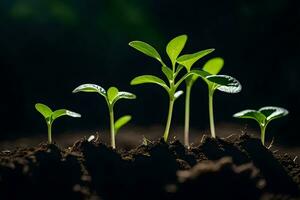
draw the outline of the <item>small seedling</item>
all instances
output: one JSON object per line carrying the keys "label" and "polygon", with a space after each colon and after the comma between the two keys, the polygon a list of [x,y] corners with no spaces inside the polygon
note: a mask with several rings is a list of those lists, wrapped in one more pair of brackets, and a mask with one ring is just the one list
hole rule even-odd
{"label": "small seedling", "polygon": [[[185,114],[184,135],[184,142],[185,146],[189,146],[189,131],[190,111],[190,99],[191,91],[192,87],[196,81],[199,77],[198,75],[192,75],[185,80],[186,86],[185,110]],[[177,62],[185,67],[188,72],[190,71],[195,62],[199,60],[199,59],[212,52],[213,49],[209,49],[207,50],[199,51],[199,52],[192,54],[188,54],[180,56],[177,60]],[[207,61],[203,68],[203,70],[209,72],[214,75],[218,74],[221,69],[222,69],[224,62],[222,58],[217,57]]]}
{"label": "small seedling", "polygon": [[209,116],[211,135],[214,138],[216,138],[214,121],[213,102],[213,96],[215,91],[218,90],[227,93],[237,93],[241,91],[242,87],[239,81],[236,79],[230,76],[226,75],[213,75],[220,71],[221,66],[220,64],[218,69],[214,63],[215,62],[207,61],[209,62],[204,65],[203,70],[198,70],[200,71],[196,74],[198,75],[207,83],[208,87],[208,94],[209,112]]}
{"label": "small seedling", "polygon": [[132,116],[124,116],[117,120],[115,124],[114,119],[114,106],[117,101],[121,99],[134,99],[137,97],[133,94],[128,92],[120,91],[115,87],[110,87],[107,91],[103,88],[97,85],[93,84],[84,84],[79,86],[73,90],[73,93],[82,92],[92,92],[97,93],[103,96],[105,99],[108,106],[110,121],[111,142],[111,146],[115,149],[116,145],[115,144],[115,136],[120,128],[130,121],[131,117]]}
{"label": "small seedling", "polygon": [[36,110],[43,115],[46,121],[48,130],[48,143],[51,144],[52,142],[52,125],[55,119],[56,119],[62,116],[68,116],[77,118],[81,117],[81,115],[77,113],[65,109],[61,109],[54,111],[53,111],[47,106],[41,103],[36,103],[35,106]]}
{"label": "small seedling", "polygon": [[265,134],[266,128],[270,121],[274,120],[275,119],[280,118],[287,115],[289,113],[288,110],[285,109],[280,107],[270,106],[260,108],[257,112],[257,110],[253,110],[249,109],[241,111],[233,115],[233,117],[240,118],[246,118],[253,119],[257,121],[260,127],[261,133],[261,141],[264,146],[265,144]]}
{"label": "small seedling", "polygon": [[[129,43],[130,46],[143,53],[146,55],[151,57],[159,61],[162,66],[161,70],[167,79],[168,80],[168,84],[163,80],[155,76],[151,75],[145,75],[139,76],[135,78],[131,81],[131,85],[135,85],[148,83],[157,84],[164,88],[167,92],[169,96],[169,106],[167,120],[165,129],[164,134],[164,140],[167,141],[169,133],[172,118],[173,108],[175,100],[179,98],[183,93],[181,90],[177,91],[180,84],[186,79],[192,75],[197,73],[192,70],[188,70],[188,72],[182,76],[179,80],[176,79],[179,73],[184,67],[177,63],[177,59],[181,52],[184,47],[187,40],[187,35],[181,35],[176,37],[169,42],[166,47],[166,52],[171,62],[171,67],[169,67],[163,62],[161,57],[155,48],[148,44],[144,42],[140,41],[133,41]],[[198,59],[213,51],[213,49],[210,49],[188,56],[192,59],[196,61]]]}

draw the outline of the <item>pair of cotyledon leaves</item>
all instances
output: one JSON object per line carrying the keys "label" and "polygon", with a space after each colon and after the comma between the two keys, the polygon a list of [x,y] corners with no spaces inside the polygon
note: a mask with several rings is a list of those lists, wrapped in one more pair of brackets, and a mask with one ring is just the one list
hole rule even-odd
{"label": "pair of cotyledon leaves", "polygon": [[280,107],[270,106],[265,106],[267,107],[263,107],[258,110],[255,110],[249,109],[241,111],[233,115],[234,117],[239,118],[246,118],[253,119],[257,121],[261,127],[265,127],[269,122],[275,119],[285,116],[289,113],[288,110],[285,109]]}
{"label": "pair of cotyledon leaves", "polygon": [[[191,54],[187,54],[179,56],[186,43],[187,39],[187,35],[181,35],[173,39],[167,44],[166,51],[171,61],[172,65],[172,69],[168,68],[155,48],[148,44],[144,42],[140,41],[133,41],[129,43],[130,46],[143,53],[159,61],[162,65],[162,71],[166,76],[168,80],[175,79],[181,69],[185,67],[188,73],[183,76],[176,84],[175,87],[177,88],[184,79],[191,77],[195,79],[200,76],[204,80],[211,85],[213,90],[217,89],[224,92],[231,93],[236,93],[241,91],[241,84],[234,78],[230,76],[226,75],[215,75],[220,71],[223,66],[223,60],[219,58],[212,59],[205,64],[202,70],[191,70],[192,65],[201,58],[214,51],[214,49],[208,49],[204,50]],[[134,85],[146,83],[152,83],[157,84],[161,86],[168,91],[170,91],[169,86],[161,79],[155,76],[151,75],[144,75],[134,78],[131,82],[131,84]],[[179,90],[174,96],[178,98],[183,92]],[[180,65],[175,69],[176,62]]]}
{"label": "pair of cotyledon leaves", "polygon": [[106,100],[109,105],[113,105],[120,99],[134,99],[137,97],[133,94],[128,92],[120,91],[115,87],[111,87],[106,91],[105,89],[98,85],[94,84],[84,84],[79,86],[73,90],[73,93],[82,92],[94,92],[99,94],[103,96]]}
{"label": "pair of cotyledon leaves", "polygon": [[44,117],[45,119],[48,124],[52,124],[54,120],[62,116],[68,116],[77,118],[82,116],[81,115],[75,112],[65,109],[60,109],[53,111],[47,106],[41,103],[37,103],[35,106],[36,110],[41,113]]}
{"label": "pair of cotyledon leaves", "polygon": [[[128,92],[120,91],[115,87],[111,87],[106,91],[105,89],[98,85],[94,84],[84,84],[79,86],[73,90],[73,93],[82,92],[92,92],[97,93],[101,95],[105,98],[107,103],[110,108],[112,108],[117,101],[121,99],[134,99],[137,97],[133,94]],[[132,117],[130,115],[126,115],[121,117],[114,123],[115,133],[116,134],[117,134],[119,129],[130,121]]]}

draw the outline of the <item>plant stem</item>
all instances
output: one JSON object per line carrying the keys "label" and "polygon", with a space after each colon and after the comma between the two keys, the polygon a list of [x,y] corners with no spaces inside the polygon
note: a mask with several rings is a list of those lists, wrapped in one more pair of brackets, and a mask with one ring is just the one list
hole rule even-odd
{"label": "plant stem", "polygon": [[109,108],[110,121],[110,125],[111,139],[111,145],[114,150],[116,148],[115,143],[115,133],[114,120],[114,116],[113,107]]}
{"label": "plant stem", "polygon": [[211,134],[212,138],[216,138],[215,129],[214,120],[213,105],[213,95],[214,91],[213,90],[209,90],[209,114],[210,126]]}
{"label": "plant stem", "polygon": [[189,131],[190,115],[190,96],[191,92],[192,84],[188,83],[186,85],[186,90],[185,107],[185,117],[184,134],[184,143],[186,147],[189,147]]}
{"label": "plant stem", "polygon": [[51,144],[52,144],[52,124],[47,122],[48,132],[48,143]]}
{"label": "plant stem", "polygon": [[262,126],[260,126],[261,130],[261,141],[264,146],[265,144],[265,135],[266,125]]}
{"label": "plant stem", "polygon": [[168,138],[170,128],[172,117],[173,107],[175,99],[174,98],[170,98],[169,107],[169,109],[168,114],[166,127],[164,133],[164,141],[166,142]]}

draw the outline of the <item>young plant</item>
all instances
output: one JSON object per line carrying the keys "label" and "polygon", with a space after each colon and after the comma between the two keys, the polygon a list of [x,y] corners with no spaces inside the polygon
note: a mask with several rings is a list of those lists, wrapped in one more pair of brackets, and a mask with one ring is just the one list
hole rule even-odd
{"label": "young plant", "polygon": [[[182,82],[193,74],[197,74],[192,70],[190,70],[178,80],[176,79],[179,73],[183,68],[183,66],[177,63],[177,59],[179,55],[184,47],[187,40],[187,35],[181,35],[176,37],[169,42],[166,47],[166,52],[171,62],[171,67],[169,67],[163,62],[161,57],[155,48],[148,44],[144,42],[140,41],[133,41],[129,43],[130,46],[143,53],[146,55],[151,57],[159,61],[162,66],[161,69],[168,81],[168,83],[157,77],[152,75],[145,75],[139,76],[135,78],[131,81],[131,85],[135,85],[149,83],[155,84],[159,85],[165,89],[169,96],[169,106],[167,120],[165,129],[164,134],[164,140],[167,141],[169,133],[172,117],[174,103],[178,97],[182,95],[184,91],[177,91],[178,87]],[[205,51],[196,53],[198,54],[193,55],[194,59],[198,59],[214,50],[210,49]]]}
{"label": "young plant", "polygon": [[238,118],[246,118],[253,119],[257,121],[260,127],[261,135],[261,141],[264,146],[265,144],[265,134],[266,128],[270,121],[285,116],[289,113],[288,110],[285,109],[280,107],[270,106],[266,106],[268,107],[263,107],[258,110],[253,110],[249,109],[241,111],[233,115],[233,117]]}
{"label": "young plant", "polygon": [[73,90],[73,93],[82,92],[92,92],[97,93],[104,97],[106,101],[108,107],[109,113],[110,123],[111,141],[111,145],[114,150],[116,146],[115,143],[115,136],[118,130],[129,121],[130,121],[131,117],[132,116],[124,116],[117,120],[115,124],[114,119],[114,106],[117,101],[121,99],[134,99],[137,97],[133,94],[128,92],[120,91],[115,87],[110,87],[107,91],[103,88],[97,85],[93,84],[84,84],[79,86]]}
{"label": "young plant", "polygon": [[[198,75],[192,75],[185,80],[186,86],[185,108],[185,114],[184,135],[184,142],[185,146],[189,146],[189,131],[190,111],[190,98],[191,90],[193,85],[199,77]],[[193,54],[189,54],[183,55],[178,58],[177,57],[177,62],[182,65],[186,68],[187,72],[189,72],[196,61],[213,51],[213,49],[210,49],[201,51],[198,52]],[[207,61],[203,68],[203,70],[209,72],[214,75],[218,74],[221,69],[222,69],[224,62],[222,58],[217,57]]]}
{"label": "young plant", "polygon": [[214,73],[218,73],[217,72],[216,68],[212,67],[215,65],[204,65],[203,71],[200,71],[203,73],[199,76],[207,83],[208,87],[208,93],[209,113],[209,119],[210,123],[211,137],[216,138],[214,121],[213,100],[213,96],[215,91],[218,90],[227,93],[237,93],[241,91],[242,87],[238,80],[230,76],[226,75],[214,75]]}
{"label": "young plant", "polygon": [[77,113],[65,109],[61,109],[54,111],[53,111],[47,106],[41,103],[36,103],[35,106],[36,110],[43,115],[46,121],[48,130],[48,143],[51,144],[52,142],[52,125],[55,119],[56,119],[62,116],[68,116],[77,118],[81,117],[81,115]]}

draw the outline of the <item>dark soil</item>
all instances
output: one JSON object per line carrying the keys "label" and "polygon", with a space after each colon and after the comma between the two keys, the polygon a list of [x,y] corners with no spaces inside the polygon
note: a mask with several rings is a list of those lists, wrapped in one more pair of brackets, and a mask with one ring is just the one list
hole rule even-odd
{"label": "dark soil", "polygon": [[300,167],[290,156],[272,152],[260,144],[260,140],[253,138],[246,134],[243,135],[224,139],[214,139],[206,137],[199,146],[187,149],[177,140],[167,144],[162,139],[136,148],[129,151],[121,150],[114,150],[99,142],[95,141],[89,142],[85,139],[78,141],[71,147],[67,149],[62,149],[55,145],[42,144],[35,148],[17,149],[13,151],[0,152],[0,200],[28,199],[33,200],[37,199],[50,200],[66,199],[79,200],[84,199],[88,200],[113,199],[147,200],[162,199],[168,200],[187,199],[219,200],[223,199],[234,200],[273,200],[300,199]]}

